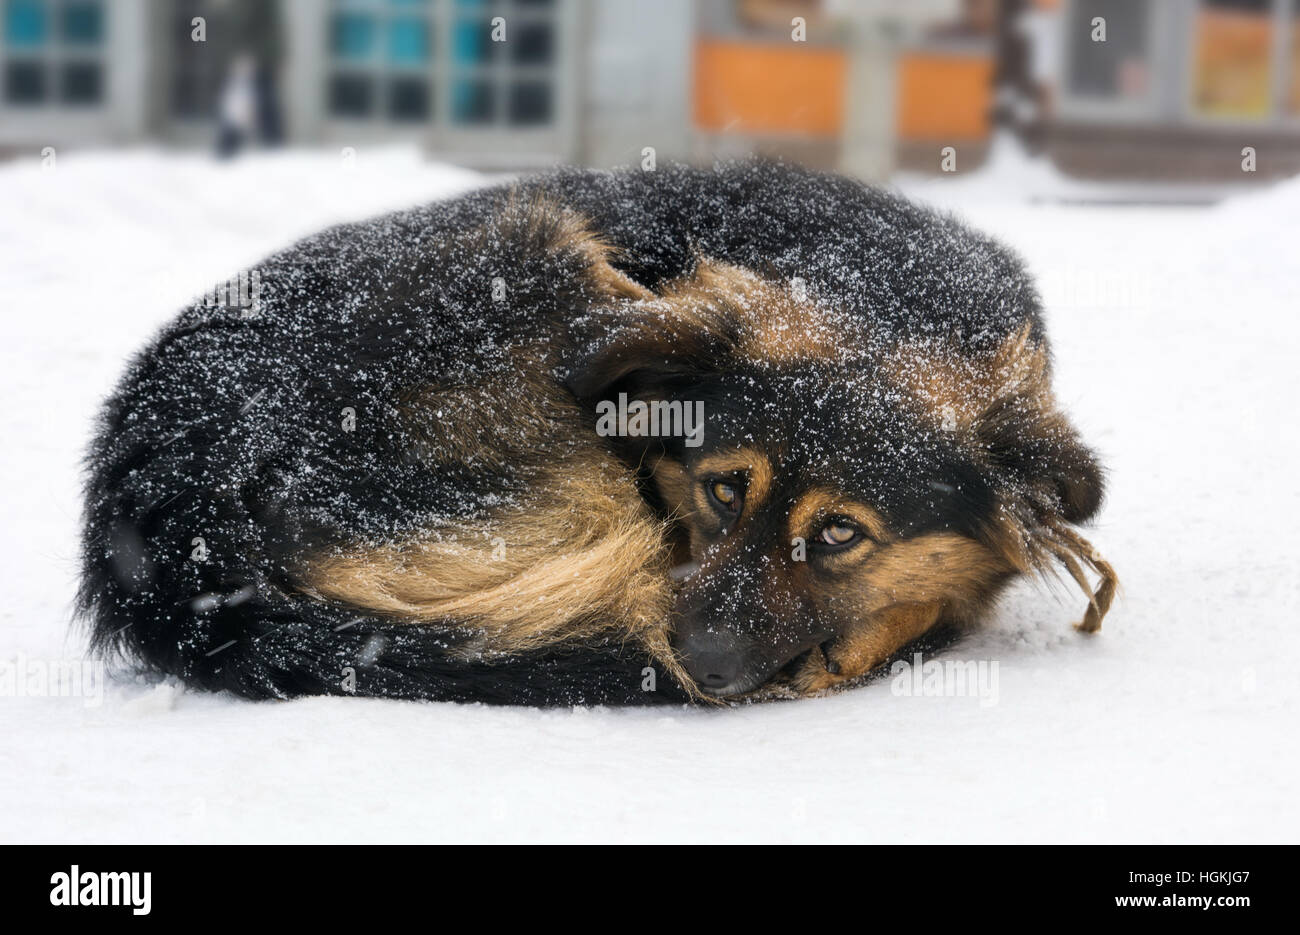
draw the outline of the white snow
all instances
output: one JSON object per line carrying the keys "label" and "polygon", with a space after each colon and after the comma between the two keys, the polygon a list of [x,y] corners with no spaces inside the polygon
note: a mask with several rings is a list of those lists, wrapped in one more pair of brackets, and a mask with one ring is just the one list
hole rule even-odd
{"label": "white snow", "polygon": [[[1124,589],[1102,633],[1090,639],[1069,628],[1083,608],[1074,588],[1018,585],[983,632],[945,652],[944,658],[998,663],[996,704],[969,697],[900,697],[886,680],[834,697],[729,710],[536,710],[327,698],[256,704],[137,680],[109,681],[99,698],[0,696],[0,840],[45,842],[232,841],[1290,841],[1300,838],[1295,727],[1300,712],[1295,402],[1300,344],[1300,267],[1295,258],[1300,181],[1208,208],[1090,207],[1034,202],[1013,191],[1016,174],[996,165],[982,176],[907,183],[926,200],[949,205],[1020,250],[1040,279],[1050,312],[1060,395],[1111,470],[1110,501],[1091,537],[1120,573]],[[459,191],[482,177],[386,149],[360,152],[349,169],[333,154],[281,153],[218,167],[203,157],[142,152],[66,155],[49,171],[35,157],[0,166],[0,293],[7,339],[0,341],[2,590],[0,664],[48,667],[82,657],[83,640],[68,628],[77,557],[79,464],[93,414],[130,355],[193,294],[319,227]]]}

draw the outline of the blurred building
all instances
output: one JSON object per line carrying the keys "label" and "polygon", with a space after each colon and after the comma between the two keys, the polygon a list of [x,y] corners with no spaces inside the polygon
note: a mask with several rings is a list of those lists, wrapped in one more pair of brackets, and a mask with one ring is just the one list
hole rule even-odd
{"label": "blurred building", "polygon": [[1004,43],[1000,59],[1009,100],[1008,118],[1034,146],[1047,154],[1057,166],[1074,175],[1179,180],[1241,180],[1242,148],[1249,146],[1257,152],[1257,177],[1266,178],[1300,173],[1300,0],[1020,0],[1002,5]]}
{"label": "blurred building", "polygon": [[[980,165],[995,119],[1007,121],[1069,171],[1092,175],[1213,175],[1224,167],[1224,149],[1246,141],[1270,152],[1260,171],[1288,163],[1273,156],[1300,141],[1300,0],[623,0],[0,0],[0,152],[33,152],[44,146],[111,145],[146,141],[209,147],[234,61],[250,54],[272,75],[289,144],[355,146],[384,141],[414,141],[438,157],[472,166],[518,168],[561,161],[608,165],[638,162],[650,146],[658,159],[694,159],[760,150],[826,166],[872,166],[863,174],[885,174],[896,166],[939,172],[946,146],[956,150],[958,172]],[[1107,21],[1104,41],[1092,37],[1097,16]]]}
{"label": "blurred building", "polygon": [[[885,165],[939,172],[943,148],[951,146],[961,152],[956,164],[962,172],[980,165],[990,136],[996,44],[996,2],[992,0],[914,0],[908,4],[872,0],[740,0],[734,3],[702,3],[693,46],[692,123],[698,156],[716,152],[767,151],[830,167],[858,161],[849,150],[864,143],[881,143],[892,150]],[[799,16],[807,25],[807,41],[791,42],[791,20]],[[882,119],[862,125],[865,110]],[[879,139],[860,139],[863,131]]]}

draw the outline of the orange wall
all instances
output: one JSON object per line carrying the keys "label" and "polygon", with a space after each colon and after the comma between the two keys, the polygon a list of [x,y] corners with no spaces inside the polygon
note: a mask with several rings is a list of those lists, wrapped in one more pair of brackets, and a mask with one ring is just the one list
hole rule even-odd
{"label": "orange wall", "polygon": [[902,140],[982,139],[988,135],[992,92],[993,61],[990,57],[946,55],[932,53],[912,52],[903,56],[899,86],[898,133]]}
{"label": "orange wall", "polygon": [[698,127],[717,131],[835,135],[841,130],[847,58],[840,50],[817,47],[800,47],[701,39],[695,48],[694,119]]}
{"label": "orange wall", "polygon": [[[736,41],[700,40],[695,48],[694,119],[697,126],[713,131],[821,136],[837,136],[842,132],[847,60],[843,50],[818,46],[794,47]],[[993,63],[989,57],[914,52],[905,54],[900,62],[898,128],[901,139],[980,139],[987,135]]]}

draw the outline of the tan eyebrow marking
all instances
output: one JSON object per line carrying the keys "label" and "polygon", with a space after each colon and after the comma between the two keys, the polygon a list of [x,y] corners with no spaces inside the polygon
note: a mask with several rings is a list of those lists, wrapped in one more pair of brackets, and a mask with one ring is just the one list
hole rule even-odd
{"label": "tan eyebrow marking", "polygon": [[702,458],[697,464],[697,471],[710,474],[724,474],[734,472],[748,472],[748,487],[746,491],[746,499],[752,505],[757,505],[765,501],[772,489],[773,473],[771,464],[767,457],[753,448],[743,447],[732,451],[715,453]]}
{"label": "tan eyebrow marking", "polygon": [[820,522],[833,516],[843,516],[857,523],[872,538],[883,543],[894,537],[878,512],[869,506],[827,488],[814,488],[800,496],[790,510],[788,521],[790,536],[805,536],[815,521]]}

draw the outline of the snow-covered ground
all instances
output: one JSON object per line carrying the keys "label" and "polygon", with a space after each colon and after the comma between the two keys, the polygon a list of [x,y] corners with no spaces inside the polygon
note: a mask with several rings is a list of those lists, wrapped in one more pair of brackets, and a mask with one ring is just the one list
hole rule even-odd
{"label": "snow-covered ground", "polygon": [[[1091,538],[1118,569],[1125,588],[1102,633],[1089,639],[1068,626],[1083,609],[1076,591],[1027,583],[1013,590],[986,629],[941,656],[997,664],[996,692],[980,698],[906,696],[888,679],[836,697],[728,710],[534,710],[328,698],[256,704],[133,680],[87,683],[90,697],[31,697],[22,684],[0,681],[0,841],[292,841],[1293,841],[1300,839],[1295,732],[1300,708],[1295,404],[1300,356],[1300,265],[1296,261],[1300,182],[1237,198],[1215,208],[1085,207],[1035,202],[1016,181],[1030,179],[1041,198],[1044,176],[1002,163],[981,176],[904,183],[916,195],[953,208],[1021,250],[1040,279],[1050,310],[1061,396],[1111,468],[1110,500]],[[131,353],[190,296],[323,224],[417,203],[479,183],[479,177],[398,151],[362,152],[349,168],[329,154],[279,153],[220,168],[204,158],[142,153],[62,156],[53,171],[25,161],[0,165],[0,391],[4,412],[0,462],[0,672],[45,671],[84,652],[68,621],[75,576],[79,464],[93,413]]]}

